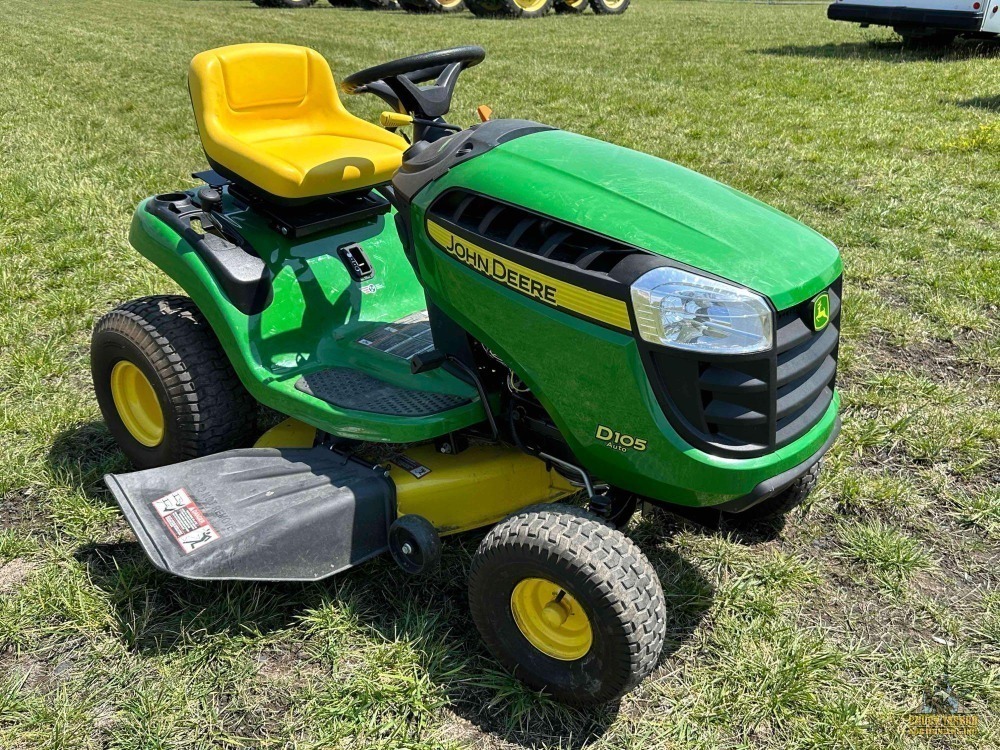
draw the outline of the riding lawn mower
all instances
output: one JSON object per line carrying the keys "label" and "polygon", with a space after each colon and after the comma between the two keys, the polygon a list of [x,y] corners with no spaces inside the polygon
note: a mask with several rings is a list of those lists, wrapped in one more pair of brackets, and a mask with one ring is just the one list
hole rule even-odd
{"label": "riding lawn mower", "polygon": [[[786,215],[697,173],[654,157],[531,121],[488,117],[466,129],[445,120],[458,77],[485,57],[479,46],[430,52],[368,68],[341,81],[344,93],[377,95],[390,107],[375,126],[346,112],[325,59],[312,49],[278,44],[243,44],[202,52],[191,63],[188,85],[209,169],[193,175],[205,185],[152,196],[136,208],[129,241],[187,293],[130,301],[101,317],[92,336],[92,372],[98,401],[111,433],[138,471],[106,476],[106,482],[155,567],[191,579],[314,582],[387,552],[408,573],[423,574],[438,562],[443,536],[491,526],[471,564],[468,588],[473,619],[491,653],[528,684],[570,704],[594,704],[618,698],[654,669],[665,639],[667,606],[653,566],[622,530],[640,501],[652,507],[700,509],[736,520],[783,513],[806,496],[839,429],[836,373],[842,268],[834,244]],[[276,412],[283,419],[253,442],[257,416]]]}

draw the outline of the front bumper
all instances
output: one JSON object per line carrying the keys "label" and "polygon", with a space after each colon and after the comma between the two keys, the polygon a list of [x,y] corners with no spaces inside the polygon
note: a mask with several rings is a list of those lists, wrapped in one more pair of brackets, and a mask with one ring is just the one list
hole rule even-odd
{"label": "front bumper", "polygon": [[922,27],[948,30],[967,33],[979,31],[983,19],[982,12],[911,8],[899,6],[892,7],[835,2],[828,7],[827,15],[829,19],[866,24],[900,27]]}
{"label": "front bumper", "polygon": [[807,459],[796,466],[778,475],[760,483],[748,494],[713,507],[718,510],[733,513],[739,513],[747,510],[784,491],[817,464],[833,445],[841,429],[841,419],[837,417],[834,427],[829,436],[820,449]]}

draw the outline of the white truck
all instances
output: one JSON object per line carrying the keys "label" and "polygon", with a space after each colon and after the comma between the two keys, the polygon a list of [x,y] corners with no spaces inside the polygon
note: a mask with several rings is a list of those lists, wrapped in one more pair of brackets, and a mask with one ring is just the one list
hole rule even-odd
{"label": "white truck", "polygon": [[904,43],[912,45],[948,45],[959,35],[983,38],[996,38],[1000,33],[1000,0],[835,0],[828,8],[827,14],[829,19],[859,23],[863,28],[872,25],[891,26],[903,39]]}

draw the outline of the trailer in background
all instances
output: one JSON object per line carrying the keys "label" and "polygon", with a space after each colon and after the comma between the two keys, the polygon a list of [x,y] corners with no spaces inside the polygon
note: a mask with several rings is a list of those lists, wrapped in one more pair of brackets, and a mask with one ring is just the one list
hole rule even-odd
{"label": "trailer in background", "polygon": [[859,23],[863,27],[880,25],[892,27],[903,39],[904,43],[915,46],[948,45],[958,36],[985,38],[996,38],[1000,33],[1000,0],[836,0],[828,8],[828,19]]}

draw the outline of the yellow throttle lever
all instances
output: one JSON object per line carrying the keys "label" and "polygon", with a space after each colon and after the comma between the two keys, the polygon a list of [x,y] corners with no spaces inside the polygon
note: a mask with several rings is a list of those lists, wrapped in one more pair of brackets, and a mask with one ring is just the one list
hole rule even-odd
{"label": "yellow throttle lever", "polygon": [[379,120],[380,125],[384,128],[395,128],[408,126],[413,123],[414,118],[408,114],[387,111],[383,111],[380,115]]}

